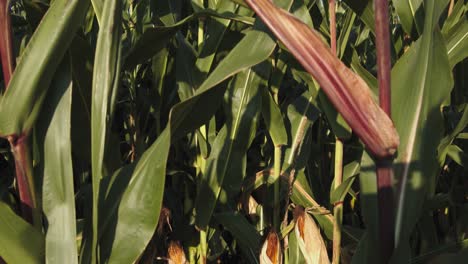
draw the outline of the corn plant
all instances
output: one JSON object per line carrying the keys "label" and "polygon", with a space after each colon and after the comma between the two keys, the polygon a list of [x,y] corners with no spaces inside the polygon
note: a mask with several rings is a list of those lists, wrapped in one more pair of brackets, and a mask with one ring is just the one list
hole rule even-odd
{"label": "corn plant", "polygon": [[468,1],[462,0],[133,0],[0,0],[0,190],[0,263],[370,263],[465,263],[467,251],[467,155],[468,95],[466,91],[468,46]]}

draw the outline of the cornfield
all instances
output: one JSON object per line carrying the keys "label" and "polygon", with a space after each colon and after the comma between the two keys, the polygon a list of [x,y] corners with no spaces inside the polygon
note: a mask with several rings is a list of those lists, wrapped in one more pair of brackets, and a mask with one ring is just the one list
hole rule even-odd
{"label": "cornfield", "polygon": [[468,128],[468,0],[73,0],[0,0],[0,232],[0,263],[18,264],[39,263],[145,263],[272,263],[465,263],[468,256]]}

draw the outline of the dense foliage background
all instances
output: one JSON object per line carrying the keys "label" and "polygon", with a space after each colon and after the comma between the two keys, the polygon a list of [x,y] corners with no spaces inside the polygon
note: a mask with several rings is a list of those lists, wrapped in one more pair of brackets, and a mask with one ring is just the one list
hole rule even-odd
{"label": "dense foliage background", "polygon": [[[0,3],[11,15],[12,45],[16,68],[7,89],[6,75],[0,75],[0,159],[0,256],[8,263],[93,263],[154,263],[162,261],[201,263],[265,263],[266,248],[270,255],[276,238],[284,263],[303,263],[325,252],[341,255],[341,263],[378,263],[380,246],[378,218],[377,184],[374,161],[314,80],[243,1],[219,0],[53,0],[18,0]],[[468,82],[468,0],[395,0],[390,2],[390,17],[392,77],[392,117],[400,138],[400,146],[394,162],[395,220],[396,247],[392,261],[400,263],[464,263],[468,243],[467,166]],[[378,99],[376,44],[373,5],[372,0],[336,0],[337,56],[364,80]],[[319,32],[324,42],[330,43],[329,4],[324,0],[274,0],[276,4]],[[335,223],[340,223],[341,245],[337,248],[332,244]],[[20,196],[21,185],[32,198],[27,208]],[[335,187],[336,174],[342,168],[342,183]],[[4,42],[9,32],[3,27],[0,36]],[[19,178],[18,168],[24,173],[23,184]]]}

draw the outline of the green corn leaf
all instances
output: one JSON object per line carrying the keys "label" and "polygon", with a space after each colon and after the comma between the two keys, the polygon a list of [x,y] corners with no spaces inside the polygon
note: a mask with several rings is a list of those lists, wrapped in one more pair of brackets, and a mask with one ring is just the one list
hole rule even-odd
{"label": "green corn leaf", "polygon": [[453,144],[449,146],[447,152],[447,156],[448,156],[454,160],[457,164],[466,168],[468,165],[468,155],[458,146]]}
{"label": "green corn leaf", "polygon": [[[264,40],[270,38],[266,33],[259,31],[251,31],[257,33],[250,36],[244,43],[240,43],[218,66],[202,84],[192,97],[174,106],[171,111],[169,126],[147,152],[152,154],[144,154],[137,166],[136,171],[142,162],[147,159],[141,166],[141,170],[151,168],[150,164],[158,163],[157,173],[141,174],[145,177],[152,177],[153,181],[158,182],[151,185],[142,183],[126,190],[119,208],[119,219],[129,213],[125,213],[135,205],[134,195],[154,192],[154,186],[163,186],[165,171],[161,166],[165,165],[169,149],[170,142],[176,140],[197,128],[209,120],[219,105],[215,102],[220,102],[225,90],[215,86],[240,71],[266,59],[273,51],[275,45],[273,41],[270,46],[264,44]],[[146,207],[137,213],[135,218],[128,216],[141,224],[145,229],[135,226],[138,230],[128,229],[129,224],[117,223],[116,236],[120,236],[112,247],[110,260],[119,263],[126,260],[131,262],[140,254],[151,237],[156,227],[156,218],[148,219],[147,214],[154,214],[159,213],[160,208],[155,197],[151,205]],[[128,246],[128,237],[132,232],[139,234],[140,239],[134,238],[132,249],[127,255],[123,249]],[[241,60],[235,53],[242,51],[245,57]],[[153,161],[149,163],[150,157],[158,157],[159,162]],[[197,117],[193,118],[192,114],[194,109],[198,111]],[[147,196],[162,195],[162,189],[156,193]],[[251,46],[251,40],[258,41],[256,45]],[[139,174],[134,171],[132,179]],[[250,50],[247,54],[244,50]],[[123,208],[129,207],[127,211]]]}
{"label": "green corn leaf", "polygon": [[450,64],[452,68],[458,63],[468,57],[468,21],[465,19],[461,19],[460,22],[453,26],[444,36],[446,42],[448,55]]}
{"label": "green corn leaf", "polygon": [[71,152],[71,122],[72,82],[70,63],[69,59],[65,58],[57,72],[53,80],[38,122],[39,145],[41,150],[43,174],[42,195],[43,210],[48,224],[46,234],[46,263],[78,263],[78,258],[76,240],[75,207],[73,180],[73,170]]}
{"label": "green corn leaf", "polygon": [[118,214],[119,206],[122,200],[122,197],[127,188],[135,170],[136,162],[118,169],[112,176],[104,178],[101,183],[101,188],[102,192],[100,193],[99,208],[100,219],[99,226],[99,234],[100,258],[108,260],[114,243],[116,227],[118,220]]}
{"label": "green corn leaf", "polygon": [[[366,68],[362,66],[359,60],[359,56],[355,50],[353,50],[353,52],[351,66],[354,71],[359,74],[368,85],[370,89],[375,93],[373,94],[378,94],[378,89],[377,78],[370,73]],[[377,95],[375,99],[377,100]]]}
{"label": "green corn leaf", "polygon": [[424,17],[422,14],[424,9],[423,4],[424,0],[394,0],[393,2],[397,13],[400,19],[402,26],[406,33],[416,37],[422,34],[424,26]]}
{"label": "green corn leaf", "polygon": [[83,20],[89,4],[88,0],[56,0],[52,4],[23,52],[17,67],[13,75],[7,91],[0,99],[0,135],[17,135],[29,132],[36,121],[46,94],[49,88],[50,82],[60,62],[72,40],[75,33]]}
{"label": "green corn leaf", "polygon": [[466,105],[465,108],[459,122],[451,133],[442,139],[438,147],[438,156],[439,166],[443,166],[444,163],[448,152],[448,149],[451,145],[455,139],[465,128],[468,124],[468,108]]}
{"label": "green corn leaf", "polygon": [[[215,56],[216,52],[227,29],[231,22],[231,20],[218,18],[214,18],[207,21],[206,30],[205,34],[209,36],[204,42],[200,52],[200,55],[196,62],[196,66],[201,73],[205,74],[209,72],[212,66]],[[220,13],[229,12],[235,11],[235,4],[228,0],[220,0],[217,5],[216,11]]]}
{"label": "green corn leaf", "polygon": [[289,133],[288,147],[285,151],[285,158],[283,166],[284,169],[294,169],[298,170],[304,168],[310,154],[310,138],[312,126],[319,116],[319,113],[317,109],[313,104],[315,97],[308,90],[296,98],[287,108],[287,115],[290,128],[288,132]]}
{"label": "green corn leaf", "polygon": [[146,30],[138,41],[125,57],[125,68],[130,68],[149,59],[153,56],[160,50],[165,47],[171,38],[186,24],[200,17],[211,16],[217,18],[227,19],[242,22],[250,25],[254,24],[252,18],[237,15],[233,13],[226,12],[221,14],[211,10],[204,10],[193,14],[172,25],[162,27],[160,26],[150,28]]}
{"label": "green corn leaf", "polygon": [[351,42],[349,40],[352,29],[355,23],[356,15],[355,13],[349,12],[348,12],[343,20],[341,24],[342,30],[337,40],[337,46],[338,58],[343,59],[345,55],[345,51]]}
{"label": "green corn leaf", "polygon": [[72,124],[72,128],[71,135],[74,155],[81,160],[88,162],[91,161],[91,97],[92,90],[93,62],[93,51],[90,45],[82,38],[76,36],[71,45],[69,51],[71,58],[71,67],[73,79],[72,100],[72,116],[71,120]]}
{"label": "green corn leaf", "polygon": [[42,233],[14,213],[8,205],[0,201],[0,257],[4,259],[8,263],[14,263],[37,264],[44,262],[44,237]]}
{"label": "green corn leaf", "polygon": [[[225,92],[220,89],[214,89],[212,88],[239,72],[250,67],[260,63],[269,57],[276,46],[276,44],[269,34],[265,32],[262,24],[259,24],[246,34],[246,35],[220,63],[200,86],[193,97],[174,106],[171,111],[171,122],[172,130],[176,138],[186,134],[195,128],[199,127],[209,120],[221,101],[211,101],[209,106],[200,101],[205,95],[212,94],[216,94],[221,97]],[[214,110],[208,111],[198,111],[198,118],[194,120],[185,118],[195,109],[206,109],[208,106]]]}
{"label": "green corn leaf", "polygon": [[344,1],[358,16],[370,30],[374,33],[375,31],[374,15],[373,8],[373,1],[371,0],[344,0]]}
{"label": "green corn leaf", "polygon": [[104,0],[91,0],[92,5],[97,19],[100,25],[102,22],[103,8],[105,8],[104,5]]}
{"label": "green corn leaf", "polygon": [[283,118],[279,107],[274,100],[268,90],[265,88],[260,91],[262,95],[262,115],[265,122],[267,128],[274,144],[276,146],[286,145],[288,143],[288,139],[286,130]]}
{"label": "green corn leaf", "polygon": [[352,263],[377,263],[381,260],[378,254],[379,250],[378,227],[378,215],[377,186],[376,166],[370,155],[366,152],[364,152],[361,161],[361,167],[359,176],[361,207],[363,218],[366,223],[366,230],[365,234],[360,240],[354,256],[353,255]]}
{"label": "green corn leaf", "polygon": [[448,1],[425,1],[425,14],[424,33],[399,60],[392,70],[392,101],[395,105],[392,109],[392,115],[401,140],[394,172],[401,185],[396,213],[396,231],[397,255],[400,261],[406,261],[409,257],[409,237],[420,216],[425,198],[434,194],[437,174],[439,167],[437,161],[437,147],[443,136],[443,118],[440,110],[442,104],[449,96],[453,85],[453,81],[444,40],[438,26],[439,18]]}
{"label": "green corn leaf", "polygon": [[[258,92],[258,87],[255,83],[254,78],[258,78],[251,68],[238,74],[234,79],[230,88],[227,92],[229,108],[232,113],[228,113],[228,119],[227,124],[218,135],[213,144],[213,150],[206,164],[206,171],[201,180],[201,184],[195,204],[196,216],[196,225],[200,228],[205,228],[209,223],[223,185],[227,192],[232,194],[240,189],[240,183],[245,173],[245,154],[255,134],[255,124],[261,105],[261,98]],[[223,182],[226,178],[227,182]]]}
{"label": "green corn leaf", "polygon": [[166,164],[171,142],[170,133],[170,129],[166,128],[151,147],[146,151],[138,162],[132,174],[132,176],[118,206],[117,221],[115,228],[115,233],[108,263],[135,263],[152,237],[157,225],[163,197],[166,172]]}
{"label": "green corn leaf", "polygon": [[224,213],[214,214],[214,219],[219,223],[223,225],[226,229],[230,231],[233,236],[239,241],[241,249],[246,257],[250,262],[248,263],[258,263],[258,253],[260,250],[261,236],[255,229],[247,220],[244,216],[236,212],[228,212]]}
{"label": "green corn leaf", "polygon": [[331,190],[330,195],[330,204],[334,204],[337,202],[343,201],[346,195],[350,189],[360,169],[359,163],[356,161],[354,161],[344,166],[343,171],[343,182],[336,188],[334,188],[334,184],[331,185],[333,189]]}
{"label": "green corn leaf", "polygon": [[468,6],[466,6],[466,2],[463,0],[455,0],[451,2],[455,2],[450,15],[447,13],[448,16],[444,23],[442,30],[444,34],[452,30],[454,26],[461,22],[465,20],[465,21],[467,20],[463,17],[468,8]]}
{"label": "green corn leaf", "polygon": [[86,252],[91,252],[91,262],[95,263],[96,259],[98,238],[98,205],[99,189],[101,178],[110,172],[105,171],[104,162],[109,131],[115,104],[115,95],[119,86],[121,62],[121,24],[122,0],[106,1],[104,4],[103,17],[98,35],[96,47],[96,54],[94,64],[91,110],[91,150],[93,202],[92,225],[93,234],[91,246]]}

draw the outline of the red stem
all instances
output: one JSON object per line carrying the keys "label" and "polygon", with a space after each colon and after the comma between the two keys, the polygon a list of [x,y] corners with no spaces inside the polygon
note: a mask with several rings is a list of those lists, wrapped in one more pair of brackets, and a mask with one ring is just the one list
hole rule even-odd
{"label": "red stem", "polygon": [[[340,228],[341,224],[341,219],[339,211],[339,207],[343,207],[339,204],[336,204],[334,210],[334,217],[335,217],[333,229],[333,248],[332,263],[337,264],[340,262],[341,246],[341,232]],[[337,41],[336,18],[336,4],[335,0],[329,0],[329,8],[330,40],[331,52],[336,58],[337,54]],[[341,167],[342,168],[342,156],[339,160],[341,161],[337,165],[337,154],[335,154],[335,188],[341,183],[342,175]],[[337,147],[341,139],[336,138]],[[337,151],[337,149],[334,150]]]}
{"label": "red stem", "polygon": [[389,117],[391,117],[391,69],[390,40],[389,26],[388,5],[388,0],[375,0],[375,24],[377,56],[378,83],[379,85],[379,99],[381,108],[386,112]]}
{"label": "red stem", "polygon": [[391,257],[394,249],[394,230],[395,226],[394,211],[394,201],[392,181],[393,175],[393,168],[392,166],[393,160],[389,160],[377,161],[376,168],[378,191],[378,204],[380,248],[380,252],[382,263],[389,263]]}
{"label": "red stem", "polygon": [[[30,158],[28,144],[28,137],[26,133],[21,135],[11,135],[7,137],[10,143],[11,148],[15,161],[16,178],[19,198],[20,198],[22,215],[25,220],[31,223],[36,222],[33,220],[34,216],[33,211],[36,206],[34,191],[34,186],[32,178],[32,164]],[[9,0],[0,0],[0,57],[2,64],[3,75],[5,83],[5,89],[7,88],[14,70],[15,63],[14,62],[12,42],[11,25],[9,10]]]}
{"label": "red stem", "polygon": [[[393,177],[392,159],[378,160],[376,166],[378,192],[379,228],[380,244],[380,252],[382,263],[388,263],[392,255],[394,248],[394,230],[395,226],[394,211],[394,199],[392,181]],[[374,4],[375,12],[375,23],[376,39],[378,80],[379,86],[379,96],[380,106],[391,118],[391,68],[390,45],[389,20],[388,11],[388,0],[375,0]]]}
{"label": "red stem", "polygon": [[5,90],[8,85],[14,70],[14,62],[12,42],[11,25],[10,17],[9,12],[9,0],[0,0],[0,56],[5,84]]}
{"label": "red stem", "polygon": [[9,136],[8,139],[10,143],[15,162],[16,178],[19,196],[21,203],[22,216],[27,222],[33,223],[33,210],[36,206],[33,192],[34,192],[32,184],[31,170],[31,163],[30,156],[28,148],[28,135],[22,135],[18,137],[14,136]]}
{"label": "red stem", "polygon": [[[13,50],[11,36],[11,23],[9,13],[9,1],[5,0],[0,0],[0,61],[2,65],[3,77],[5,85],[5,91],[7,88],[13,72],[14,67]],[[22,208],[24,218],[31,222],[32,220],[32,210],[29,210],[29,214],[25,214],[25,210]],[[0,256],[0,264],[6,263]]]}

